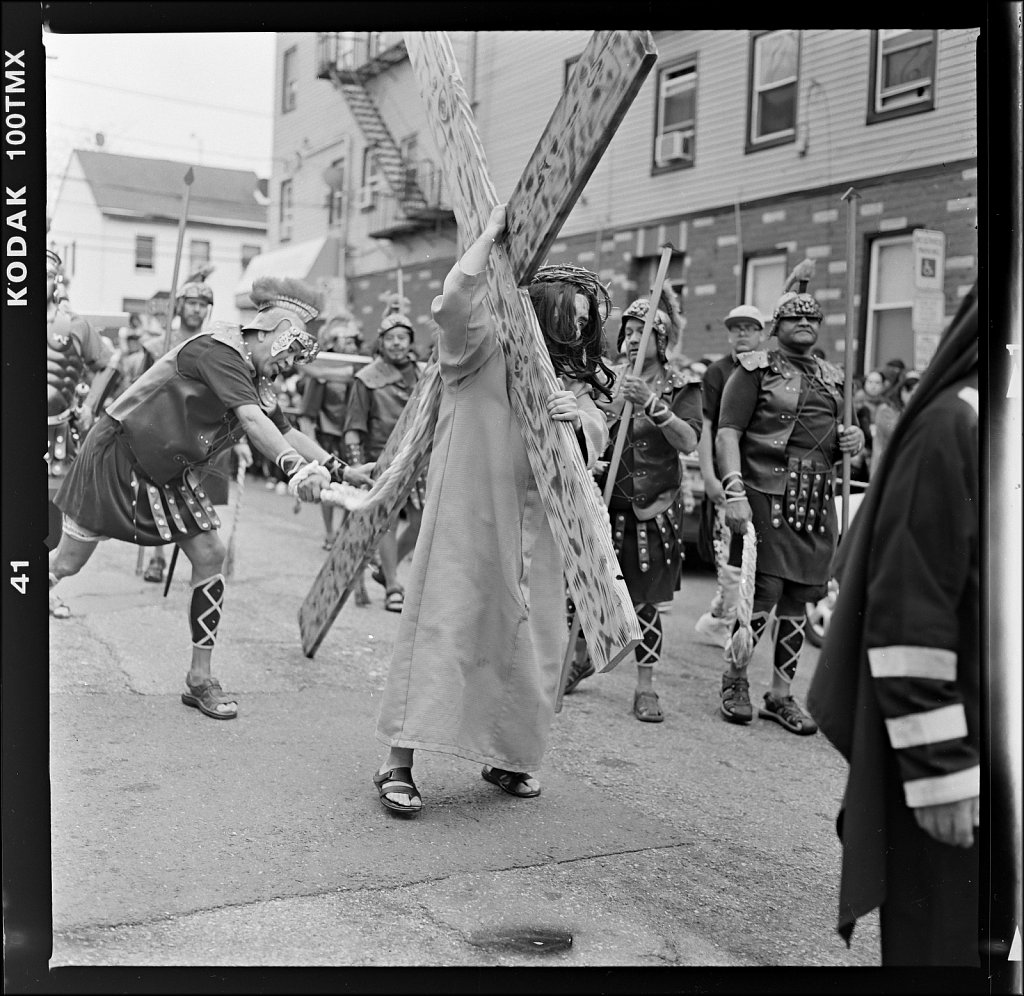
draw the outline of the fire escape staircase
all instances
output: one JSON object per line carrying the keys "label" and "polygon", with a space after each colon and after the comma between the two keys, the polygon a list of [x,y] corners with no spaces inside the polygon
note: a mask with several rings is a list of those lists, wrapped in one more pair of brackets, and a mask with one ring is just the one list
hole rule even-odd
{"label": "fire escape staircase", "polygon": [[[370,236],[386,238],[423,229],[442,219],[454,219],[452,210],[440,205],[437,191],[431,191],[431,200],[424,194],[416,165],[405,160],[365,85],[366,80],[378,75],[390,66],[407,57],[403,43],[399,43],[360,66],[343,70],[334,59],[321,61],[319,78],[328,78],[344,98],[367,142],[373,148],[376,161],[390,190],[390,196],[378,190],[378,204],[370,224]],[[432,175],[428,172],[426,176],[429,182]]]}

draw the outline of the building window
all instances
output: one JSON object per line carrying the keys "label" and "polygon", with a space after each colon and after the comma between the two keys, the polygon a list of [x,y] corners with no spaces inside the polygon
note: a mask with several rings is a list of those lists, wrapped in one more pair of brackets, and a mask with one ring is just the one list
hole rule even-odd
{"label": "building window", "polygon": [[293,210],[293,192],[292,181],[290,179],[281,181],[280,190],[279,217],[279,240],[283,242],[291,240],[292,234]]}
{"label": "building window", "polygon": [[363,150],[362,177],[359,200],[359,209],[364,210],[370,210],[376,206],[378,194],[384,183],[376,150],[374,146],[368,146]]}
{"label": "building window", "polygon": [[135,269],[138,271],[153,271],[155,267],[154,261],[155,251],[155,237],[147,236],[137,235],[135,239]]}
{"label": "building window", "polygon": [[778,300],[782,294],[787,275],[787,255],[782,252],[748,257],[745,263],[743,303],[755,305],[769,324]]}
{"label": "building window", "polygon": [[872,31],[870,89],[867,124],[934,109],[934,85],[937,41],[935,29],[887,29]]}
{"label": "building window", "polygon": [[695,58],[660,71],[658,78],[658,95],[656,103],[656,118],[654,152],[654,170],[692,166],[694,162],[696,89],[697,83],[697,68]]}
{"label": "building window", "polygon": [[241,264],[243,273],[247,269],[250,261],[261,253],[261,249],[258,245],[243,244],[241,247]]}
{"label": "building window", "polygon": [[799,32],[791,29],[760,33],[752,36],[750,54],[747,151],[793,142],[796,135],[796,119],[799,72]]}
{"label": "building window", "polygon": [[210,258],[210,244],[208,241],[196,240],[191,240],[189,257],[190,261],[190,272],[195,272],[201,267],[209,264]]}
{"label": "building window", "polygon": [[284,52],[282,66],[282,78],[281,107],[282,113],[286,113],[296,108],[297,71],[297,47],[293,46]]}
{"label": "building window", "polygon": [[909,234],[876,238],[871,244],[865,338],[862,373],[897,357],[902,358],[909,368],[915,355],[912,316],[915,286],[913,236]]}
{"label": "building window", "polygon": [[340,225],[344,218],[346,178],[345,173],[345,158],[340,158],[332,162],[331,166],[323,174],[328,186],[328,197],[327,201],[328,213],[328,227]]}
{"label": "building window", "polygon": [[403,196],[404,200],[414,199],[418,191],[419,142],[418,133],[413,133],[403,138],[399,144],[399,150],[405,170],[405,190]]}

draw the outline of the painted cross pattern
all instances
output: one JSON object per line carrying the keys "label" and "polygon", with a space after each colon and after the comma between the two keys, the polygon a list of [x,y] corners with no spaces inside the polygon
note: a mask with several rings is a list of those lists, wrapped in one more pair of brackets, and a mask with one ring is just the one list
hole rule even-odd
{"label": "painted cross pattern", "polygon": [[[546,417],[546,398],[558,385],[529,296],[523,289],[539,266],[657,57],[650,33],[604,31],[593,34],[508,204],[506,237],[492,251],[487,275],[488,300],[508,367],[511,398],[553,534],[563,556],[566,578],[595,665],[602,671],[610,669],[640,642],[640,627],[618,567],[603,502],[587,470],[571,428]],[[468,244],[483,228],[493,206],[499,202],[448,37],[444,32],[407,33],[406,44],[438,149],[443,151],[452,203],[463,240]],[[304,653],[312,657],[379,539],[397,513],[429,454],[429,438],[421,443],[422,456],[404,474],[391,505],[366,512],[343,510],[337,541],[300,611]],[[378,469],[389,464],[418,404],[438,407],[441,381],[434,366],[422,379],[393,434]]]}

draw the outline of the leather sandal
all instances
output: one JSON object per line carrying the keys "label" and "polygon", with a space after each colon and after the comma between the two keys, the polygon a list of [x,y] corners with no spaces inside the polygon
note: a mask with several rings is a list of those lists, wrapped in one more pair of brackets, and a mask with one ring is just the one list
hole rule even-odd
{"label": "leather sandal", "polygon": [[[211,677],[195,684],[191,683],[186,676],[187,693],[182,693],[181,700],[184,704],[199,709],[203,714],[215,719],[228,720],[237,718],[237,701],[234,697],[224,693],[219,681]],[[235,707],[233,711],[225,712],[217,709],[217,705],[231,705]]]}
{"label": "leather sandal", "polygon": [[[373,774],[373,782],[378,790],[380,801],[384,807],[392,811],[412,817],[418,815],[422,808],[422,801],[417,788],[413,780],[410,767],[400,767]],[[414,798],[415,802],[408,805],[404,805],[387,798],[387,794],[403,794]]]}
{"label": "leather sandal", "polygon": [[659,723],[664,720],[664,716],[657,693],[652,690],[635,691],[632,710],[636,718],[643,722]]}
{"label": "leather sandal", "polygon": [[50,592],[48,595],[48,611],[50,616],[57,619],[65,619],[71,617],[71,610],[56,593]]}
{"label": "leather sandal", "polygon": [[481,772],[483,779],[497,786],[507,793],[519,798],[533,798],[539,796],[541,792],[540,786],[535,789],[527,787],[527,783],[533,776],[526,772],[516,772],[485,765]]}
{"label": "leather sandal", "polygon": [[404,590],[401,588],[391,588],[386,591],[385,606],[385,610],[393,612],[402,612],[404,605]]}

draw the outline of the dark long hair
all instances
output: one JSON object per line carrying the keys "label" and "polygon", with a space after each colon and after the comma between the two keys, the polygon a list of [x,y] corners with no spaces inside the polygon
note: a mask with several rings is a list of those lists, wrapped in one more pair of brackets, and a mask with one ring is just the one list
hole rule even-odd
{"label": "dark long hair", "polygon": [[[556,374],[584,382],[610,400],[614,374],[604,360],[606,345],[603,332],[603,322],[596,295],[593,291],[571,280],[544,280],[531,283],[529,292]],[[575,297],[581,293],[588,301],[588,321],[581,337],[577,338]]]}

